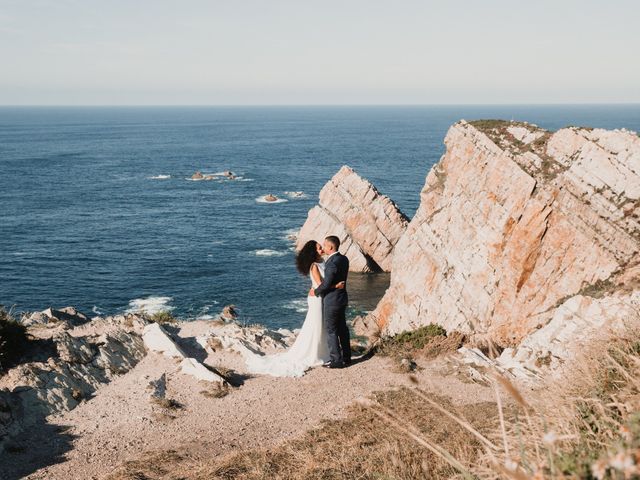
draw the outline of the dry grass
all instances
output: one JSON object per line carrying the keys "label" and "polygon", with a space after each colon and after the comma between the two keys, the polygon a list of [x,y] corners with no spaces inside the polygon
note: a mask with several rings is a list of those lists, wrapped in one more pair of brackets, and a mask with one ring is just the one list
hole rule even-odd
{"label": "dry grass", "polygon": [[166,410],[172,410],[174,411],[181,410],[185,407],[182,404],[173,399],[167,398],[153,397],[152,402],[156,405]]}
{"label": "dry grass", "polygon": [[208,398],[222,398],[226,396],[230,393],[230,387],[226,384],[214,384],[199,393]]}
{"label": "dry grass", "polygon": [[[551,132],[541,129],[534,125],[523,122],[496,120],[475,120],[468,123],[483,132],[499,147],[515,154],[522,155],[528,153],[533,153],[541,159],[541,165],[531,171],[531,166],[521,162],[516,158],[521,167],[531,175],[535,177],[540,177],[548,181],[552,180],[558,175],[565,171],[567,167],[559,163],[546,153],[546,146],[552,135]],[[508,131],[509,127],[524,127],[531,132],[539,132],[542,134],[538,139],[526,144],[516,138]]]}
{"label": "dry grass", "polygon": [[[418,389],[404,389],[380,393],[364,404],[353,406],[347,419],[326,422],[299,438],[269,449],[253,449],[229,455],[203,463],[187,462],[189,468],[170,457],[167,465],[158,454],[139,461],[127,463],[111,476],[110,480],[182,478],[186,480],[225,479],[255,480],[260,479],[404,479],[423,478],[438,479],[465,478],[461,471],[468,471],[484,448],[480,439],[442,411],[453,412],[478,431],[487,432],[495,428],[496,404],[486,403],[456,408],[445,399],[428,396]],[[450,463],[451,458],[463,468],[457,468]]]}
{"label": "dry grass", "polygon": [[229,378],[233,376],[236,372],[234,370],[228,367],[221,365],[215,365],[217,366],[209,367],[207,366],[208,368],[216,373],[222,377],[229,382]]}
{"label": "dry grass", "polygon": [[[603,344],[584,354],[581,364],[560,382],[548,386],[536,395],[525,394],[505,378],[496,374],[493,383],[496,393],[496,403],[475,404],[457,408],[445,399],[429,395],[418,388],[406,388],[380,393],[352,408],[346,419],[326,422],[298,438],[268,449],[250,449],[207,461],[179,458],[172,451],[170,455],[157,454],[123,465],[109,478],[113,480],[136,479],[180,479],[189,480],[220,479],[256,480],[261,479],[429,479],[461,478],[468,479],[627,479],[640,478],[637,465],[640,461],[640,345],[635,331],[627,337]],[[514,400],[506,406],[503,397],[505,393]]]}
{"label": "dry grass", "polygon": [[637,466],[640,461],[640,345],[635,334],[597,347],[585,354],[579,366],[560,382],[549,386],[542,397],[534,402],[526,400],[520,392],[503,378],[498,377],[501,384],[520,406],[519,411],[503,428],[492,436],[503,443],[503,448],[498,456],[488,457],[473,470],[482,478],[544,479],[595,478],[619,479],[640,478],[640,470]]}

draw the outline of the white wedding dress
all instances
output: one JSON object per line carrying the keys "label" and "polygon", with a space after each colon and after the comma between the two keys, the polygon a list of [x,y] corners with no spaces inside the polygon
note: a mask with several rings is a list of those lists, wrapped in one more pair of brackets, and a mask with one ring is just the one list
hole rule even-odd
{"label": "white wedding dress", "polygon": [[[327,335],[323,325],[322,302],[321,297],[307,296],[308,309],[307,315],[300,331],[293,345],[285,352],[269,355],[261,355],[248,351],[244,352],[245,362],[249,373],[264,374],[279,377],[301,377],[309,368],[320,365],[329,360],[329,355]],[[316,263],[320,271],[321,277],[324,277],[324,263]],[[312,277],[312,285],[314,289],[318,286]]]}

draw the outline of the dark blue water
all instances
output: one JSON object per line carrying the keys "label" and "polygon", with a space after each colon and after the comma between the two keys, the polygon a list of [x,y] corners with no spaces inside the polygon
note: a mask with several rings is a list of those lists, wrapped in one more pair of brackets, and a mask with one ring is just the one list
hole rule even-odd
{"label": "dark blue water", "polygon": [[[244,320],[276,326],[299,326],[303,316],[299,309],[305,298],[308,281],[295,272],[288,231],[301,227],[323,184],[344,164],[348,164],[391,197],[410,217],[415,211],[426,174],[443,152],[442,140],[449,126],[459,119],[500,118],[530,121],[551,129],[573,125],[640,130],[640,106],[369,107],[149,108],[0,108],[0,303],[24,311],[72,304],[87,312],[117,313],[130,308],[131,300],[152,298],[153,306],[172,309],[179,316],[193,318],[213,313],[229,302],[240,306]],[[351,294],[355,310],[369,308],[385,288],[386,277],[352,277]],[[215,172],[231,169],[247,181],[195,182],[186,180],[194,171]],[[275,205],[255,202],[258,197],[270,192],[286,198],[283,192],[303,190],[309,197]],[[256,255],[259,250],[272,250],[272,256]],[[157,175],[171,175],[168,179],[151,179]]]}

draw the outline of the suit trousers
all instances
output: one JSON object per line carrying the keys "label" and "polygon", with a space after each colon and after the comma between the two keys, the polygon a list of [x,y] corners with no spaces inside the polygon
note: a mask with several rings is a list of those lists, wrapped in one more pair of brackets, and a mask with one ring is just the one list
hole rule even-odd
{"label": "suit trousers", "polygon": [[323,304],[323,313],[328,339],[328,343],[331,363],[338,364],[347,363],[351,362],[350,334],[346,322],[346,306],[338,306]]}

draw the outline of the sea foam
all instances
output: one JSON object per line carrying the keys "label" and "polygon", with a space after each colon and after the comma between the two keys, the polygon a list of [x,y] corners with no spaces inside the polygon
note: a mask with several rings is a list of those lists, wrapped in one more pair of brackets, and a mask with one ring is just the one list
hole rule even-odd
{"label": "sea foam", "polygon": [[283,256],[287,254],[289,252],[283,251],[278,251],[270,249],[259,249],[261,250],[257,250],[254,252],[256,256]]}
{"label": "sea foam", "polygon": [[175,307],[169,305],[169,303],[172,299],[172,297],[160,296],[151,296],[146,298],[140,298],[134,299],[129,302],[129,307],[126,311],[126,313],[142,313],[150,315],[163,311],[172,311]]}
{"label": "sea foam", "polygon": [[284,192],[284,194],[293,199],[303,199],[308,198],[308,195],[301,191],[286,191],[288,192]]}
{"label": "sea foam", "polygon": [[293,300],[284,304],[284,308],[288,309],[293,310],[299,313],[303,313],[307,311],[308,307],[308,304],[306,299],[296,299],[298,300]]}

